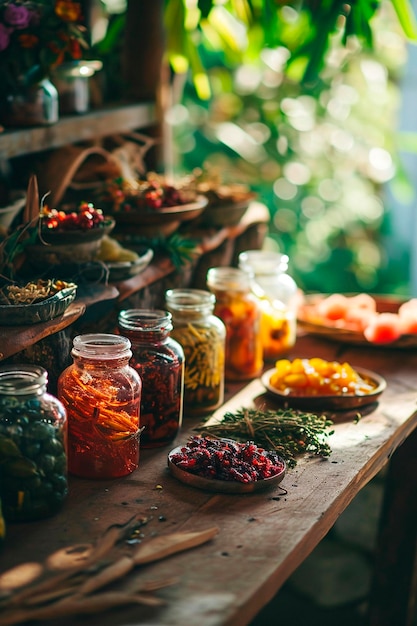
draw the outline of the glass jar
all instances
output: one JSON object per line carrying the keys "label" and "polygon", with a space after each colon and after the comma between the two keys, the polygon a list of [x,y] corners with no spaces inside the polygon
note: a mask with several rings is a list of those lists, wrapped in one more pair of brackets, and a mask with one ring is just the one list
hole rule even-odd
{"label": "glass jar", "polygon": [[47,392],[48,375],[45,369],[39,366],[23,364],[0,368],[0,493],[4,518],[8,521],[30,521],[46,517],[58,511],[67,495],[68,490],[67,477],[67,418],[65,408],[58,399]]}
{"label": "glass jar", "polygon": [[169,335],[172,328],[172,318],[169,312],[161,310],[131,309],[119,312],[118,327],[120,333],[128,338],[132,345],[132,356],[130,364],[140,376],[142,380],[141,425],[143,429],[141,436],[141,446],[145,448],[151,448],[163,446],[172,441],[176,436],[182,424],[183,404],[184,356],[183,348]]}
{"label": "glass jar", "polygon": [[73,363],[62,372],[58,380],[58,396],[66,408],[68,416],[68,467],[71,474],[86,478],[113,478],[126,475],[137,469],[139,460],[141,381],[139,375],[128,363],[132,355],[130,342],[127,338],[111,334],[92,334],[79,335],[74,338],[72,351]]}
{"label": "glass jar", "polygon": [[296,308],[297,286],[294,280],[287,272],[289,259],[287,255],[271,251],[250,250],[240,253],[239,258],[239,267],[253,276],[252,287],[253,292],[258,299],[262,313],[261,318],[261,339],[263,347],[264,359],[270,361],[279,358],[295,345],[296,337]]}
{"label": "glass jar", "polygon": [[207,291],[195,289],[174,289],[167,291],[166,296],[167,307],[172,314],[174,326],[172,334],[183,347],[185,356],[184,405],[187,413],[199,415],[210,412],[223,404],[224,396],[225,340],[226,330],[222,321],[213,314],[215,303],[215,296]]}
{"label": "glass jar", "polygon": [[226,328],[225,380],[245,380],[257,377],[261,374],[263,366],[263,357],[260,333],[260,310],[258,302],[251,290],[251,278],[249,274],[240,269],[231,267],[218,267],[208,269],[207,282],[209,288],[215,296],[216,300],[214,312],[224,323]]}

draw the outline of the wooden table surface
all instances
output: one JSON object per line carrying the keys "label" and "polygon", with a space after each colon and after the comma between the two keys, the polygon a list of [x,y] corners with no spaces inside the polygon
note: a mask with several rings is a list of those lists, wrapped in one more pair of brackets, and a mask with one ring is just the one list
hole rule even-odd
{"label": "wooden table surface", "polygon": [[[170,626],[242,626],[248,624],[317,545],[355,496],[390,460],[406,449],[405,458],[415,457],[417,414],[417,350],[401,351],[367,347],[352,347],[306,336],[299,338],[291,356],[311,357],[315,356],[342,361],[373,370],[386,378],[388,385],[378,404],[357,422],[352,413],[335,416],[334,434],[328,439],[333,452],[329,459],[305,458],[299,460],[296,467],[288,471],[280,487],[252,494],[238,495],[213,494],[188,487],[170,475],[166,466],[167,453],[171,447],[185,442],[199,420],[185,416],[183,430],[169,448],[142,451],[139,469],[128,477],[112,481],[92,481],[70,478],[70,496],[62,511],[54,517],[39,522],[9,525],[7,542],[0,556],[0,571],[26,561],[40,561],[53,551],[66,546],[95,540],[109,525],[126,521],[134,514],[144,519],[143,542],[153,536],[179,531],[195,531],[217,526],[219,534],[209,543],[136,570],[129,575],[128,582],[176,577],[177,582],[156,594],[167,602],[161,607],[135,606],[77,619],[76,624]],[[258,404],[272,406],[259,380],[254,380],[232,397],[217,413]],[[399,567],[407,579],[401,581],[401,594],[407,593],[407,602],[413,588],[410,582],[415,560],[403,568],[392,552],[387,556],[387,550],[379,552],[381,574],[384,565],[389,565],[391,574],[396,576]],[[402,507],[408,518],[402,518],[402,508],[396,507],[394,525],[404,528],[404,539],[416,541],[415,505]],[[394,621],[384,621],[376,610],[369,620],[374,624],[408,624],[409,603]],[[384,585],[392,585],[392,578],[380,576],[372,593],[377,605],[386,595]],[[414,489],[413,502],[417,502],[415,478],[402,475],[403,482]],[[401,445],[409,436],[414,446],[411,452]],[[390,586],[390,602],[395,603],[395,589]],[[62,626],[75,623],[74,619],[59,620]],[[384,515],[391,522],[389,506]],[[237,386],[228,386],[229,396]]]}

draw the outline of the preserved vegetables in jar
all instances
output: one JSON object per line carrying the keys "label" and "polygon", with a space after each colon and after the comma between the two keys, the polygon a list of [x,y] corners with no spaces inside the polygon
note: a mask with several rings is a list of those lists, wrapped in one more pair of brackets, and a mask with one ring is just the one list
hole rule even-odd
{"label": "preserved vegetables in jar", "polygon": [[139,375],[128,363],[132,355],[130,342],[127,338],[112,334],[92,334],[79,335],[74,338],[72,351],[73,363],[62,372],[58,380],[58,396],[67,410],[68,418],[68,466],[70,473],[81,477],[92,478],[112,478],[126,475],[138,468],[139,458],[141,382]]}
{"label": "preserved vegetables in jar", "polygon": [[182,345],[185,356],[184,397],[184,405],[186,412],[197,415],[207,413],[217,408],[223,403],[224,397],[225,341],[226,331],[224,324],[217,316],[213,315],[215,300],[214,295],[208,291],[193,289],[173,289],[166,292],[167,307],[173,315],[173,327],[172,335]]}
{"label": "preserved vegetables in jar", "polygon": [[141,422],[142,431],[141,436],[141,446],[145,448],[164,446],[175,438],[182,424],[183,404],[184,355],[182,347],[169,335],[172,328],[172,316],[167,310],[129,309],[120,312],[118,320],[118,329],[120,333],[128,338],[132,346],[132,356],[130,364],[140,376],[142,381]]}
{"label": "preserved vegetables in jar", "polygon": [[263,366],[263,353],[260,332],[260,310],[258,302],[251,291],[251,280],[250,275],[241,269],[230,267],[218,267],[209,269],[207,276],[207,283],[210,290],[215,295],[216,301],[214,312],[225,324],[226,332],[225,380],[245,380],[255,378],[261,374]]}
{"label": "preserved vegetables in jar", "polygon": [[263,349],[264,359],[270,361],[280,357],[287,352],[294,346],[296,339],[297,284],[287,272],[289,259],[287,255],[272,251],[254,250],[249,250],[239,254],[239,267],[252,275],[252,291],[258,299],[261,310],[261,321],[260,330]]}
{"label": "preserved vegetables in jar", "polygon": [[41,366],[22,364],[0,368],[0,495],[4,518],[9,521],[30,521],[50,516],[59,510],[68,493],[67,472],[67,418],[65,408],[57,398],[47,392],[48,373]]}

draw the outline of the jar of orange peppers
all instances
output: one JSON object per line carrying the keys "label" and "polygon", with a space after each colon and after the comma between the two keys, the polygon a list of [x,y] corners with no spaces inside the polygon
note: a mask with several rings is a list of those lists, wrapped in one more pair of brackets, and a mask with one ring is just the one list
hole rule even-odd
{"label": "jar of orange peppers", "polygon": [[74,337],[72,353],[73,363],[63,371],[58,380],[58,397],[66,408],[68,417],[68,471],[75,475],[88,478],[112,478],[126,475],[137,469],[139,460],[140,408],[142,383],[138,373],[128,364],[132,355],[130,342],[126,337],[110,334],[85,334]]}
{"label": "jar of orange peppers", "polygon": [[287,273],[289,260],[288,256],[275,251],[249,250],[239,254],[239,267],[252,275],[252,291],[258,299],[261,310],[261,339],[263,347],[264,360],[273,361],[285,354],[294,346],[296,339],[297,286],[293,278]]}
{"label": "jar of orange peppers", "polygon": [[251,291],[251,276],[239,268],[227,267],[210,268],[207,275],[207,284],[211,292],[215,295],[216,301],[214,313],[225,323],[226,329],[225,379],[230,381],[235,380],[246,380],[254,378],[261,374],[263,366],[263,354],[260,333],[260,308],[257,300]]}

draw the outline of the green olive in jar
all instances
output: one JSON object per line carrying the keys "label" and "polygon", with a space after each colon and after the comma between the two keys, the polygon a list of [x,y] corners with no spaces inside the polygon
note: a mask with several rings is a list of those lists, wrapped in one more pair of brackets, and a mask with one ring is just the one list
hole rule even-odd
{"label": "green olive in jar", "polygon": [[47,372],[41,367],[26,364],[0,368],[0,496],[5,519],[9,521],[28,521],[42,518],[53,514],[60,508],[68,493],[67,472],[67,454],[66,449],[67,431],[66,412],[61,402],[47,392]]}

